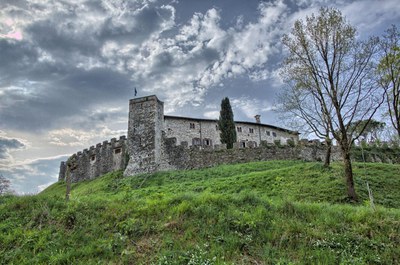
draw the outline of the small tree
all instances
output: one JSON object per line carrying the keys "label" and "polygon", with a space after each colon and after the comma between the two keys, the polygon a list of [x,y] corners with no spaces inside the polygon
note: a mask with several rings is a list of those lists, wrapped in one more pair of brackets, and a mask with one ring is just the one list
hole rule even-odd
{"label": "small tree", "polygon": [[220,115],[219,119],[218,124],[220,131],[220,135],[221,143],[225,143],[226,144],[228,149],[234,148],[233,147],[233,143],[237,142],[237,137],[235,127],[234,118],[232,110],[229,99],[227,97],[222,100],[221,105]]}
{"label": "small tree", "polygon": [[351,149],[353,143],[365,129],[366,125],[357,133],[353,130],[359,126],[354,121],[370,120],[383,102],[384,97],[380,91],[375,79],[375,66],[374,59],[377,52],[378,39],[374,38],[364,41],[356,41],[356,29],[348,23],[339,10],[331,8],[321,8],[318,16],[312,15],[306,18],[306,22],[297,19],[290,34],[284,36],[282,41],[289,53],[284,62],[284,68],[286,78],[293,81],[298,88],[307,90],[317,103],[318,107],[315,111],[321,111],[322,115],[329,125],[329,129],[339,146],[344,164],[344,171],[347,187],[347,193],[350,200],[358,200],[354,184],[351,157]]}
{"label": "small tree", "polygon": [[399,138],[400,138],[400,33],[396,26],[393,26],[387,30],[380,44],[382,55],[378,68],[378,72],[380,80],[380,84],[384,90],[386,94],[386,101],[391,122],[396,131]]}
{"label": "small tree", "polygon": [[[288,86],[282,90],[278,97],[278,106],[277,111],[281,113],[282,118],[288,122],[292,128],[294,127],[307,133],[312,133],[321,139],[325,140],[327,149],[326,150],[324,162],[324,167],[329,167],[330,165],[332,146],[332,141],[328,119],[323,111],[321,106],[317,99],[310,94],[311,92],[306,88],[302,88],[292,80],[287,80]],[[284,75],[284,71],[280,74]],[[328,110],[331,114],[331,109]]]}
{"label": "small tree", "polygon": [[9,179],[5,178],[1,173],[0,176],[0,196],[5,194],[11,192],[10,187],[11,183]]}

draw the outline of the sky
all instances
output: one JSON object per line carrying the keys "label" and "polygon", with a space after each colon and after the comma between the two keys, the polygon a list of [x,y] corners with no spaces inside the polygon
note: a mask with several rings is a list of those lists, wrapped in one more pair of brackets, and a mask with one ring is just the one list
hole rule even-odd
{"label": "sky", "polygon": [[274,0],[268,1],[244,0],[131,0],[0,0],[0,174],[11,180],[13,189],[20,194],[30,194],[39,192],[49,185],[57,181],[60,161],[65,160],[70,155],[103,141],[126,134],[128,117],[128,103],[137,88],[138,96],[155,95],[165,103],[165,114],[171,115],[218,119],[221,99],[229,96],[236,120],[253,121],[256,114],[260,114],[262,123],[285,126],[274,111],[276,95],[284,85],[279,74],[280,65],[285,52],[280,41],[284,33],[289,33],[295,21],[317,12],[321,6],[335,7],[341,10],[351,24],[357,28],[359,38],[382,34],[391,24],[400,25],[400,6],[397,0],[360,0],[356,1],[336,0]]}

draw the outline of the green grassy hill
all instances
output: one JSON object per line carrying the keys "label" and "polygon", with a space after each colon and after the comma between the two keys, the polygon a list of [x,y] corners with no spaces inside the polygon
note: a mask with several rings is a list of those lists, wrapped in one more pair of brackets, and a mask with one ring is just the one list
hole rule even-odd
{"label": "green grassy hill", "polygon": [[[123,178],[121,172],[115,172],[94,180],[73,184],[69,203],[64,202],[65,183],[55,183],[39,195],[18,197],[8,196],[0,197],[0,264],[7,264],[332,264],[400,264],[400,165],[380,164],[354,164],[356,187],[361,201],[357,204],[346,203],[344,182],[339,164],[334,164],[331,169],[323,169],[319,163],[306,163],[298,161],[270,161],[233,165],[227,165],[201,170],[167,172]],[[372,190],[377,210],[370,208],[366,186],[367,180]]]}

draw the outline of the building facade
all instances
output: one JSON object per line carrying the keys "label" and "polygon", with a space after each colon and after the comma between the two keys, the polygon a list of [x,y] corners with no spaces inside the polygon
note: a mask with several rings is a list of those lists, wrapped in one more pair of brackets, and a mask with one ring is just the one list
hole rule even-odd
{"label": "building facade", "polygon": [[[164,116],[164,130],[168,138],[175,137],[178,143],[185,141],[190,145],[203,146],[207,146],[220,145],[220,131],[218,127],[218,120],[170,116]],[[297,144],[299,139],[297,132],[292,131],[270,125],[260,123],[259,119],[254,122],[236,121],[235,125],[237,137],[237,142],[238,146],[243,148],[248,147],[258,147],[262,142],[266,143],[275,144],[278,142],[283,145],[287,144],[288,141],[293,141],[294,144]]]}

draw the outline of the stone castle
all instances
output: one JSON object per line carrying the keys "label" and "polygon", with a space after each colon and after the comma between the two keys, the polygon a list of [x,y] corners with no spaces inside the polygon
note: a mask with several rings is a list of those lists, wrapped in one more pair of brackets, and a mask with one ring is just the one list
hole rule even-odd
{"label": "stone castle", "polygon": [[[68,168],[72,182],[95,178],[103,174],[117,170],[124,170],[124,176],[168,170],[201,168],[220,164],[275,159],[299,159],[305,156],[304,151],[294,148],[275,148],[288,143],[292,146],[298,144],[299,138],[297,132],[274,126],[261,123],[259,114],[255,116],[256,122],[236,121],[237,141],[232,149],[226,149],[226,145],[220,143],[220,133],[217,120],[170,116],[164,115],[164,104],[154,94],[152,96],[131,99],[129,103],[129,110],[128,133],[127,137],[122,136],[118,139],[114,138],[110,141],[105,141],[75,154],[66,162],[61,162],[59,180],[64,180]],[[318,155],[314,152],[311,160],[315,160]]]}

